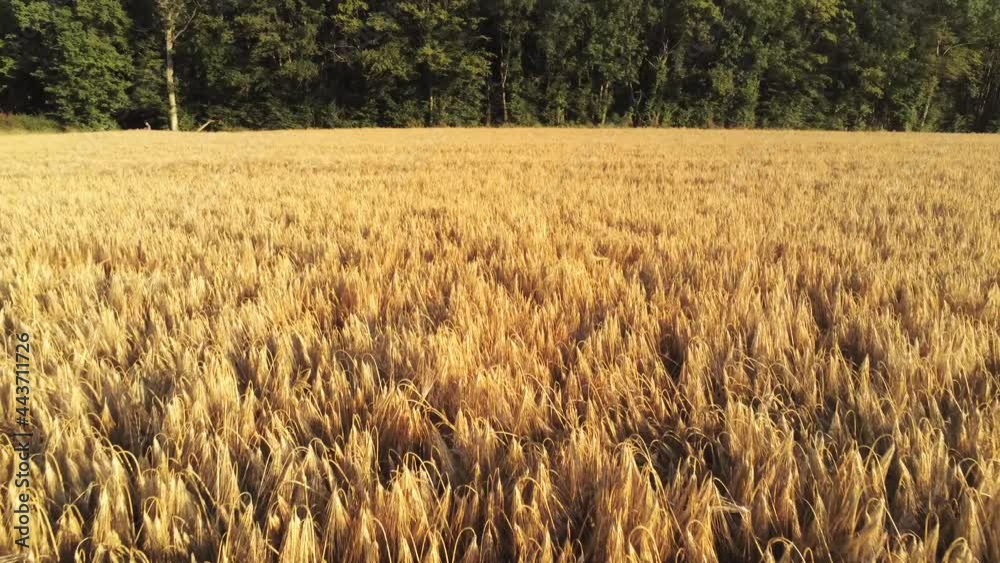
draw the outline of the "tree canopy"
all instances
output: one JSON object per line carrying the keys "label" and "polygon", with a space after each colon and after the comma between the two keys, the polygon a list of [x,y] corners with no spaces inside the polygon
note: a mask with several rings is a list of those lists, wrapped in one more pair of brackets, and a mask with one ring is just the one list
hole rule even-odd
{"label": "tree canopy", "polygon": [[46,115],[66,125],[91,129],[169,125],[168,92],[172,92],[182,130],[211,118],[230,128],[285,128],[346,126],[493,125],[505,124],[752,127],[966,131],[1000,131],[1000,2],[987,0],[0,0],[0,112]]}

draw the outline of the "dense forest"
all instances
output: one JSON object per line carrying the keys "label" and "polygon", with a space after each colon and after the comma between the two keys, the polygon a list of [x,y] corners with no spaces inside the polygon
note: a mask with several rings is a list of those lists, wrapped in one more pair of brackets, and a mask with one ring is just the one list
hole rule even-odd
{"label": "dense forest", "polygon": [[0,0],[0,112],[48,116],[69,127],[92,129],[140,127],[193,129],[212,119],[212,128],[267,128],[453,125],[590,125],[1000,131],[1000,0],[95,0]]}

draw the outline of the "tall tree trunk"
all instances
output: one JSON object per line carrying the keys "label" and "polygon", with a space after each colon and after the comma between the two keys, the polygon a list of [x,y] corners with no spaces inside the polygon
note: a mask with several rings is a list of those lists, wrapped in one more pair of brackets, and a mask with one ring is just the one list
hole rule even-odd
{"label": "tall tree trunk", "polygon": [[175,85],[173,53],[174,47],[174,23],[171,18],[166,22],[165,37],[165,59],[166,63],[165,76],[167,91],[170,131],[179,131],[178,114],[176,98],[176,89]]}
{"label": "tall tree trunk", "polygon": [[921,131],[925,130],[928,117],[940,80],[939,76],[941,71],[942,63],[941,59],[943,55],[947,55],[947,50],[942,54],[942,41],[939,36],[936,48],[934,62],[934,76],[929,79],[928,93],[921,117],[919,127]]}
{"label": "tall tree trunk", "polygon": [[934,80],[929,87],[929,91],[922,113],[919,128],[922,131],[926,130],[926,125],[927,121],[934,97],[936,95],[937,85],[938,85],[937,80]]}
{"label": "tall tree trunk", "polygon": [[509,52],[505,47],[501,47],[503,54],[502,53],[500,80],[503,123],[506,125],[509,121],[508,105],[507,98],[507,86],[509,74],[510,56]]}
{"label": "tall tree trunk", "polygon": [[605,125],[608,111],[610,104],[608,100],[610,88],[610,82],[603,82],[600,87],[599,96],[599,122],[601,126]]}
{"label": "tall tree trunk", "polygon": [[502,80],[501,87],[502,110],[503,116],[503,123],[506,125],[509,121],[508,109],[507,96],[506,73],[505,72]]}
{"label": "tall tree trunk", "polygon": [[493,123],[492,111],[493,111],[494,90],[492,76],[491,74],[487,74],[485,82],[486,86],[486,98],[484,120],[486,126],[491,127]]}
{"label": "tall tree trunk", "polygon": [[991,59],[986,65],[985,80],[985,84],[982,89],[982,93],[977,101],[976,107],[975,128],[979,131],[986,131],[990,121],[990,113],[992,109],[997,106],[997,101],[1000,101],[1000,87],[994,81],[995,75],[994,68],[994,60]]}

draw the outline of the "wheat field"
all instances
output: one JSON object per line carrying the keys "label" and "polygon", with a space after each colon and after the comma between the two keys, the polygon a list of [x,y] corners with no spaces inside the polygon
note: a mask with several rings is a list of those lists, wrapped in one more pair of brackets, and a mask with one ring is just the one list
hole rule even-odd
{"label": "wheat field", "polygon": [[0,318],[5,344],[0,366],[0,430],[9,435],[15,428],[14,334],[31,337],[31,547],[23,551],[14,530],[16,452],[11,438],[0,438],[0,554],[31,561],[261,562],[1000,561],[1000,136],[781,132],[777,131],[497,130],[327,131],[211,134],[131,132],[0,137]]}

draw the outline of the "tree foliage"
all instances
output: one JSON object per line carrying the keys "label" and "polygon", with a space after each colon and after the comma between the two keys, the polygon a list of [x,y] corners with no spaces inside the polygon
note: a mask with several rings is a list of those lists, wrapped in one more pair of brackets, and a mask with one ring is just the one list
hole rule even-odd
{"label": "tree foliage", "polygon": [[116,116],[130,104],[127,92],[130,83],[131,63],[130,43],[127,35],[131,21],[119,0],[78,0],[71,2],[44,0],[15,0],[2,14],[7,14],[14,20],[3,26],[16,30],[13,39],[16,59],[5,64],[8,78],[11,68],[16,69],[13,79],[4,86],[9,96],[18,94],[17,78],[26,81],[26,94],[41,92],[35,101],[36,109],[44,111],[68,125],[89,128],[108,128],[116,126]]}
{"label": "tree foliage", "polygon": [[[971,131],[996,131],[1000,125],[1000,3],[990,0],[184,0],[184,38],[174,46],[175,81],[183,124],[215,118],[226,127],[280,128],[378,125],[593,124]],[[139,126],[144,121],[166,126],[162,0],[0,0],[0,111],[45,114],[77,127]]]}

